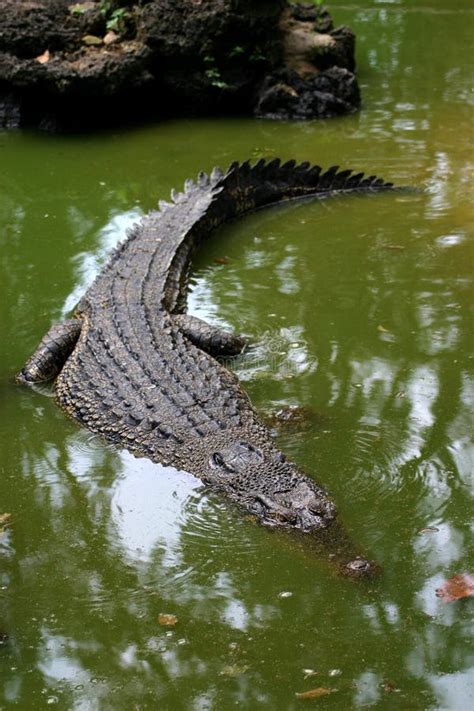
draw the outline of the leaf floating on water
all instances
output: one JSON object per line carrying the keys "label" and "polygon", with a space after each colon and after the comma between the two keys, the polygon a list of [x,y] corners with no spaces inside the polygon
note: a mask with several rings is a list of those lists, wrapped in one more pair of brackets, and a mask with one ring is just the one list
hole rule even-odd
{"label": "leaf floating on water", "polygon": [[255,159],[259,159],[263,158],[268,159],[274,157],[275,153],[273,149],[269,147],[254,147],[250,152],[251,158]]}
{"label": "leaf floating on water", "polygon": [[158,623],[163,626],[173,626],[177,624],[178,619],[175,615],[166,613],[160,613],[158,617]]}
{"label": "leaf floating on water", "polygon": [[385,692],[390,693],[392,693],[400,691],[396,686],[394,682],[389,679],[384,679],[382,686]]}
{"label": "leaf floating on water", "polygon": [[444,603],[452,602],[474,595],[474,576],[466,573],[464,574],[457,575],[446,581],[441,587],[436,590],[436,595],[442,599]]}
{"label": "leaf floating on water", "polygon": [[296,698],[305,699],[311,699],[318,698],[332,693],[336,690],[323,687],[319,687],[303,692],[296,692],[295,694]]}
{"label": "leaf floating on water", "polygon": [[36,61],[41,64],[44,64],[48,62],[50,58],[50,53],[48,49],[46,49],[46,51],[42,54],[36,57]]}
{"label": "leaf floating on water", "polygon": [[229,259],[226,257],[218,257],[214,258],[214,263],[222,265],[226,265],[229,263]]}
{"label": "leaf floating on water", "polygon": [[378,331],[384,333],[390,333],[390,331],[382,325],[378,325],[377,328]]}
{"label": "leaf floating on water", "polygon": [[439,528],[432,526],[434,527],[426,527],[422,529],[418,532],[420,535],[422,534],[438,532],[439,530]]}
{"label": "leaf floating on water", "polygon": [[242,665],[242,666],[235,664],[231,664],[223,667],[220,673],[221,676],[226,676],[232,678],[234,678],[243,674],[248,670],[248,665]]}

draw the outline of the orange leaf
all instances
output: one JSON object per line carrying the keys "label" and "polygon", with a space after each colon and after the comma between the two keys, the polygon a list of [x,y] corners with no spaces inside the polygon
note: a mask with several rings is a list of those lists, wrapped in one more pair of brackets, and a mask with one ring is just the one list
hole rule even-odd
{"label": "orange leaf", "polygon": [[172,614],[162,613],[160,613],[158,617],[158,621],[160,625],[165,626],[174,626],[177,622],[178,621],[176,616]]}
{"label": "orange leaf", "polygon": [[50,54],[48,49],[46,49],[46,51],[42,54],[37,57],[36,56],[36,61],[40,63],[40,64],[44,64],[48,62],[50,58]]}
{"label": "orange leaf", "polygon": [[446,581],[441,587],[436,590],[436,595],[442,599],[446,603],[451,602],[474,595],[474,576],[466,573],[466,574],[457,575]]}
{"label": "orange leaf", "polygon": [[304,692],[298,692],[294,695],[298,698],[305,699],[309,699],[318,698],[330,694],[335,690],[331,689],[322,687],[318,687]]}

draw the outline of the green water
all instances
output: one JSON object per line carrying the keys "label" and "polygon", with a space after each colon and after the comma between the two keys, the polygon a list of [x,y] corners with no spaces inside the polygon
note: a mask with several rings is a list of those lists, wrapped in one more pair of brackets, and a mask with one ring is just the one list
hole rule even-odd
{"label": "green water", "polygon": [[[362,2],[332,4],[337,21],[351,24],[358,35],[358,61],[365,106],[358,115],[316,123],[277,123],[251,120],[179,121],[85,137],[52,137],[21,133],[0,134],[1,402],[0,512],[12,513],[11,528],[0,535],[0,626],[10,637],[0,648],[0,708],[143,709],[193,710],[330,708],[335,709],[463,709],[473,708],[472,599],[445,605],[434,593],[444,579],[474,569],[470,532],[473,484],[469,444],[472,397],[471,274],[473,133],[472,76],[474,13],[469,0]],[[267,413],[286,405],[306,407],[306,420],[279,431],[280,446],[331,491],[351,536],[383,568],[380,578],[367,584],[342,579],[296,540],[264,530],[218,497],[206,494],[196,479],[107,448],[68,420],[47,395],[14,386],[12,377],[49,326],[68,312],[127,227],[171,188],[203,168],[261,155],[340,164],[426,188],[423,194],[342,198],[262,212],[223,229],[204,247],[195,266],[190,311],[253,336],[255,348],[234,365],[256,408]],[[297,699],[295,693],[317,687],[331,688],[335,693],[315,700]],[[176,614],[176,627],[159,626],[159,613]]]}

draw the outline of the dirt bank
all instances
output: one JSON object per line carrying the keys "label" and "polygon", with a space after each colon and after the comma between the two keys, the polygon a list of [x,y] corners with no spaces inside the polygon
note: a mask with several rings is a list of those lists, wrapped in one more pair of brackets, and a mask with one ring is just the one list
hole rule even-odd
{"label": "dirt bank", "polygon": [[131,119],[172,115],[242,113],[273,118],[308,118],[346,113],[355,110],[359,104],[359,94],[354,72],[354,34],[347,28],[335,28],[327,10],[312,4],[289,4],[284,0],[147,0],[114,2],[110,0],[75,2],[68,0],[0,0],[0,126],[7,129],[30,124],[48,130],[106,125]]}

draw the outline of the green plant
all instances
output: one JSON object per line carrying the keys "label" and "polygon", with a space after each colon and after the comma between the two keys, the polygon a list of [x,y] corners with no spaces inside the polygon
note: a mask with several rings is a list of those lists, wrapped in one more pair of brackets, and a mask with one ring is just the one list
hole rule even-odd
{"label": "green plant", "polygon": [[260,48],[260,47],[256,46],[252,54],[250,55],[249,60],[253,62],[264,61],[266,61],[266,57],[265,55]]}
{"label": "green plant", "polygon": [[109,0],[101,0],[100,4],[99,5],[99,10],[101,14],[105,17],[111,12],[112,8],[112,2]]}
{"label": "green plant", "polygon": [[240,55],[244,53],[245,51],[243,47],[238,45],[234,47],[233,48],[229,53],[229,57],[235,57]]}
{"label": "green plant", "polygon": [[220,72],[215,62],[215,58],[210,55],[206,55],[203,59],[204,63],[208,66],[205,70],[205,75],[210,81],[211,85],[217,88],[222,89],[228,88],[228,84],[222,79]]}
{"label": "green plant", "polygon": [[107,30],[122,33],[125,28],[125,23],[128,16],[128,12],[123,8],[118,8],[112,12],[109,18],[106,23]]}
{"label": "green plant", "polygon": [[123,7],[115,7],[115,3],[111,0],[102,0],[99,6],[100,13],[102,14],[106,21],[106,25],[107,31],[113,31],[122,34],[126,28],[126,22],[130,15],[127,9]]}

